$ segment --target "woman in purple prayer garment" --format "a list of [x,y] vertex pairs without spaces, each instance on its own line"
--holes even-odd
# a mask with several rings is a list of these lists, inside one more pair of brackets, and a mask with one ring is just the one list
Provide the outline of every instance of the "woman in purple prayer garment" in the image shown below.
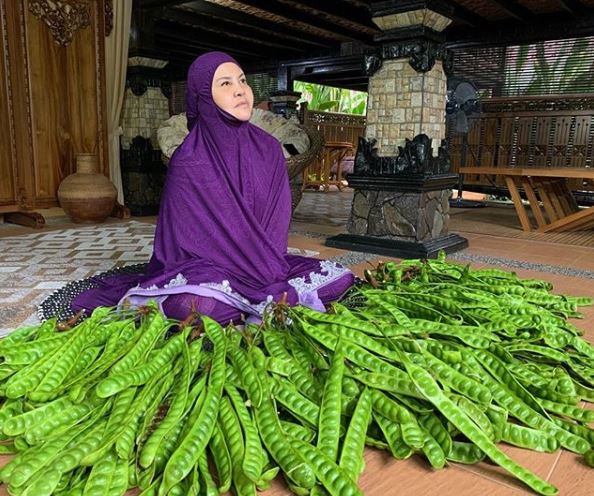
[[239,320],[241,314],[257,319],[270,301],[278,301],[286,292],[289,305],[301,304],[323,311],[324,305],[339,298],[354,282],[353,272],[333,262],[287,254],[291,212],[291,201],[287,170],[280,144],[275,138],[249,122],[253,103],[253,94],[239,65],[232,57],[221,52],[211,52],[198,57],[189,68],[187,90],[187,110],[189,134],[173,155],[170,162],[155,234],[153,255],[143,275],[120,275],[100,280],[98,287],[81,293],[73,302],[73,308],[91,310],[98,306],[112,306],[126,301],[135,307],[154,299],[169,317],[183,319],[194,309],[222,323]]

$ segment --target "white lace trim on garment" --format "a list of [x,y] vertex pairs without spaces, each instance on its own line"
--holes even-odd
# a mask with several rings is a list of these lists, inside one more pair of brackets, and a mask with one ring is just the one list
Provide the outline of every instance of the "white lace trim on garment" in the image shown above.
[[238,293],[234,292],[228,280],[224,280],[220,283],[201,283],[200,286],[205,287],[219,291],[228,295],[248,305],[251,305],[249,301]]
[[324,260],[320,262],[320,272],[311,272],[309,275],[310,282],[305,282],[305,277],[299,277],[291,279],[287,282],[300,294],[306,293],[314,291],[338,278],[348,272],[350,270],[332,261]]
[[263,301],[255,305],[254,308],[258,315],[262,315],[264,312],[267,306],[271,304],[273,301],[273,297],[272,295],[268,295],[268,297]]
[[[178,273],[176,277],[163,286],[163,288],[171,288],[179,286],[187,285],[188,281],[181,273]],[[129,290],[128,293],[135,291],[133,290],[151,291],[161,289],[160,287],[155,284],[147,287],[143,287],[139,284]]]
[[171,279],[169,283],[164,285],[164,288],[170,288],[187,285],[188,283],[187,279],[180,273],[178,273],[176,277],[173,279]]
[[[299,277],[288,280],[288,284],[294,288],[299,295],[316,291],[321,287],[333,281],[348,272],[350,270],[332,261],[324,260],[319,262],[320,268],[320,272],[311,272],[309,275],[309,282],[305,282],[305,277]],[[237,300],[249,308],[252,308],[257,315],[262,315],[266,307],[273,302],[273,295],[268,295],[266,299],[257,304],[253,304],[239,293],[233,290],[228,280],[224,280],[219,283],[202,283],[200,286],[219,291]],[[188,284],[187,279],[179,272],[176,277],[163,286],[163,288],[171,288],[183,286]],[[150,291],[160,289],[155,285],[145,288],[136,288]]]
[[249,307],[252,308],[260,315],[262,314],[266,306],[273,301],[273,296],[269,294],[266,300],[254,305],[247,299],[240,294],[234,291],[233,290],[228,280],[224,280],[220,283],[203,283],[199,285],[201,286],[220,291],[238,300]]

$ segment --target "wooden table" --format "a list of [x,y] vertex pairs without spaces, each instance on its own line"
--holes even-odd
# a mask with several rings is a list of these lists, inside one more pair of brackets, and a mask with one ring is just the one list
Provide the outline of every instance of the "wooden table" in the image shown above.
[[[305,169],[303,175],[303,182],[302,189],[304,190],[311,186],[317,187],[322,186],[322,191],[329,191],[331,185],[336,185],[340,191],[343,187],[342,178],[342,161],[347,154],[352,153],[353,149],[352,143],[348,142],[326,142],[321,152],[321,159],[316,161]],[[334,163],[337,164],[335,179],[331,179],[331,170]]]
[[594,168],[566,168],[562,167],[550,168],[516,167],[461,167],[460,172],[466,174],[500,175],[504,177],[522,227],[525,232],[533,230],[519,191],[521,187],[524,191],[537,224],[536,230],[540,232],[555,232],[582,230],[594,228],[594,207],[582,209],[579,208],[567,184],[567,179],[583,179],[589,182],[594,182]]

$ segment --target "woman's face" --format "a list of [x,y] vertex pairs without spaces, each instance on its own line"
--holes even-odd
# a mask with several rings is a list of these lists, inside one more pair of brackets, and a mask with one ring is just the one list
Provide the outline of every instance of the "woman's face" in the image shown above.
[[216,70],[213,78],[212,89],[212,94],[215,104],[224,111],[232,115],[240,121],[247,121],[251,118],[253,103],[253,94],[251,89],[242,70],[237,64],[231,62],[227,62],[220,65]]

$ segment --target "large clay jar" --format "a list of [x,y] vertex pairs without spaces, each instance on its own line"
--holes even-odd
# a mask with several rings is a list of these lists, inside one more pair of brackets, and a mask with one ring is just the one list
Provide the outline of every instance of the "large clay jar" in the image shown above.
[[58,189],[58,198],[60,205],[69,217],[76,223],[101,223],[108,217],[113,210],[117,199],[117,190],[111,181],[105,175],[98,173],[98,163],[96,154],[77,154],[76,159],[76,173],[67,176],[61,183]]

